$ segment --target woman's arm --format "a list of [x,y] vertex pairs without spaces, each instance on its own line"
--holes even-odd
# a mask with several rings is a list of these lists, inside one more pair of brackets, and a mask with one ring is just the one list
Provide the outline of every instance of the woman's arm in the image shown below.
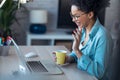
[[66,59],[65,63],[74,63],[75,62],[75,58],[71,56],[67,55],[66,54]]
[[111,42],[110,43],[109,39],[104,38],[100,38],[98,42],[97,43],[97,47],[96,45],[95,51],[93,57],[95,58],[91,59],[88,55],[83,55],[79,58],[77,60],[77,64],[78,68],[79,68],[86,71],[92,75],[93,75],[100,79],[101,78],[103,77],[106,67],[107,66],[105,61],[107,57],[111,56],[108,54],[112,53],[111,49],[112,50],[111,44],[110,46]]

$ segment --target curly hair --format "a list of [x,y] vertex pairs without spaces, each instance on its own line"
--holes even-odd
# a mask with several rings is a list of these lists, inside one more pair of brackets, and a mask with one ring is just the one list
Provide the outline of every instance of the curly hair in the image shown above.
[[79,8],[78,9],[86,13],[88,13],[92,11],[93,11],[95,16],[97,16],[100,10],[101,11],[103,9],[104,9],[110,5],[110,0],[71,0],[71,5],[75,5]]

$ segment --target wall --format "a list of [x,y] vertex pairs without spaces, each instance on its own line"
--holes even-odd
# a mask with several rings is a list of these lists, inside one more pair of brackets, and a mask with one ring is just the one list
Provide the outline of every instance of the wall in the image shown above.
[[56,26],[56,24],[55,24],[57,20],[56,17],[57,19],[57,10],[58,6],[57,8],[58,2],[58,0],[32,0],[34,1],[27,4],[26,3],[26,7],[27,7],[29,11],[33,9],[44,9],[48,11],[48,20],[47,29],[54,29]]
[[[30,23],[29,24],[29,11],[33,9],[46,9],[48,12],[48,20],[47,29],[49,30],[56,29],[57,21],[57,10],[58,0],[33,0],[33,2],[30,2],[24,5],[27,7],[28,11],[28,12],[24,11],[22,13],[20,8],[19,11],[17,15],[17,16],[19,19],[20,25],[16,24],[16,23],[12,26],[13,32],[14,33],[16,33],[13,36],[19,45],[25,45],[26,43],[26,31],[28,31]],[[120,8],[119,10],[120,4],[119,6],[120,0],[111,0],[111,5],[110,7],[106,9],[105,21],[105,25],[108,29],[112,29],[111,28],[117,19],[118,20],[120,21],[120,15],[119,17],[120,12]]]
[[[120,67],[119,69],[120,65],[119,61],[120,62],[119,60],[120,56],[120,54],[119,56],[120,51],[119,47],[120,49],[120,37],[119,36],[120,32],[120,28],[117,27],[120,27],[120,4],[120,0],[111,0],[111,4],[109,8],[106,9],[105,24],[105,25],[109,30],[111,32],[114,43],[113,54],[111,58],[111,61],[109,65],[110,65],[110,69],[108,70],[109,80],[120,80],[120,76],[119,78],[120,74],[119,70],[120,72]],[[117,21],[119,24],[119,25],[117,24],[116,26]],[[115,29],[117,30],[114,30]]]
[[57,13],[58,5],[57,7],[58,3],[58,0],[33,0],[33,2],[30,2],[24,5],[28,10],[28,11],[22,11],[23,8],[22,7],[20,8],[18,14],[17,12],[17,16],[19,20],[20,25],[15,23],[12,27],[13,31],[12,29],[13,33],[15,33],[13,36],[15,40],[16,40],[19,45],[25,45],[26,43],[26,31],[30,30],[29,29],[30,24],[29,21],[29,11],[34,9],[44,9],[48,11],[48,17],[47,30],[53,30],[55,29],[57,24],[56,25],[57,21]]
[[111,0],[110,3],[111,3],[110,7],[106,9],[105,21],[105,25],[110,31],[111,29],[114,25],[116,21],[119,21],[120,23],[120,0]]

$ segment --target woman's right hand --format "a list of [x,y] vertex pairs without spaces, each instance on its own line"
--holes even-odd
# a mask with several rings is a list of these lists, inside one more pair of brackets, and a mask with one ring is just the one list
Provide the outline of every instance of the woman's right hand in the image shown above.
[[79,28],[77,28],[75,31],[74,30],[72,35],[74,39],[72,48],[73,50],[74,51],[79,50],[79,46],[81,39],[82,28],[77,29]]

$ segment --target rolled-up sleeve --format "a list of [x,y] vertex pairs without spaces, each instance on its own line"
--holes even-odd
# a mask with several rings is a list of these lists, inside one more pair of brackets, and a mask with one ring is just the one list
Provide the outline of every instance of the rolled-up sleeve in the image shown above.
[[82,69],[81,68],[84,70],[87,70],[88,65],[90,64],[91,60],[88,56],[82,55],[80,59],[79,58],[77,62],[79,63],[77,64],[78,68]]
[[75,62],[77,62],[77,57],[74,51],[73,51],[68,55],[74,58]]

